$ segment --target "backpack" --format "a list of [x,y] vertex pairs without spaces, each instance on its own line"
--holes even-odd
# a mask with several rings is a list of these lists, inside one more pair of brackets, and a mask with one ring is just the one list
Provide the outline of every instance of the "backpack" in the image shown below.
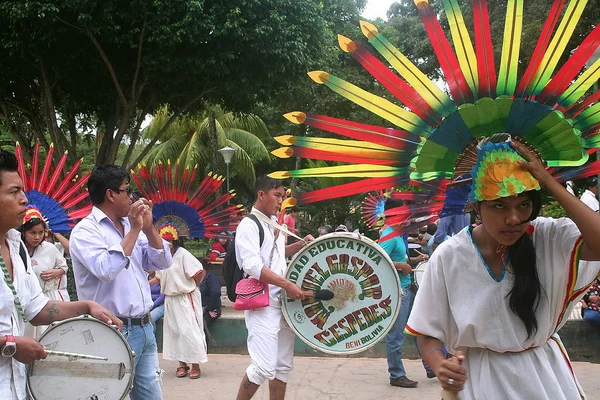
[[[227,296],[231,302],[235,302],[236,298],[236,294],[235,291],[237,283],[243,278],[244,273],[238,264],[236,259],[235,244],[235,237],[229,244],[222,265],[222,271],[227,291]],[[259,231],[259,240],[260,246],[261,248],[264,240],[264,231],[262,226],[255,215],[249,213],[248,218],[252,219],[257,224]]]

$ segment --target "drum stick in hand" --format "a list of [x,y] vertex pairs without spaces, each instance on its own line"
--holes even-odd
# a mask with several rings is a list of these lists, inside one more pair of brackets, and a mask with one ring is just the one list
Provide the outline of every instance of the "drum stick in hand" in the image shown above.
[[[458,394],[455,392],[448,391],[444,389],[443,388],[441,395],[441,400],[459,400]],[[462,364],[460,360],[456,357],[454,355],[451,359],[451,361],[455,363]]]
[[49,355],[60,356],[74,358],[85,359],[98,360],[107,361],[109,357],[103,357],[83,354],[66,352],[49,350],[46,349],[46,353]]
[[334,294],[331,290],[321,289],[323,290],[309,291],[303,291],[303,293],[306,297],[313,298],[314,298],[318,300],[330,300],[334,298]]

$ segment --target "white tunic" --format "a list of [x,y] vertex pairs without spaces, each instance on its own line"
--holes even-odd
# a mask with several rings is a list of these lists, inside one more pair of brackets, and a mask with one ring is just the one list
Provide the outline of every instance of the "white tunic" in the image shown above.
[[598,212],[600,207],[599,206],[599,202],[597,197],[594,193],[589,190],[586,190],[582,195],[580,199],[581,201],[594,211]]
[[[30,266],[26,271],[19,253],[21,240],[21,234],[12,228],[6,235],[10,250],[10,255],[13,267],[13,278],[15,289],[23,307],[27,319],[32,319],[46,306],[48,299],[43,294]],[[26,391],[26,384],[25,365],[12,358],[0,356],[0,399],[10,399],[23,400],[27,398]],[[0,336],[8,335],[23,336],[24,332],[24,323],[18,314],[14,305],[14,297],[4,278],[4,274],[0,274],[0,322]],[[14,389],[17,397],[12,397]]]
[[[35,248],[31,261],[32,268],[37,278],[43,293],[47,297],[51,300],[62,301],[70,301],[66,286],[62,288],[63,281],[66,282],[67,276],[67,271],[68,267],[64,258],[53,244],[43,242]],[[33,338],[37,340],[43,332],[47,329],[47,325],[34,326],[28,323],[25,332],[26,336]],[[65,272],[60,278],[44,281],[41,278],[41,273],[47,270],[61,268]]]
[[190,363],[207,363],[207,349],[203,325],[203,312],[200,292],[193,278],[197,274],[204,269],[202,265],[189,251],[179,247],[173,256],[173,263],[170,268],[156,272],[156,276],[160,281],[161,293],[165,294],[164,308],[163,358]]
[[461,399],[493,400],[514,399],[556,400],[585,398],[573,373],[566,353],[557,332],[567,319],[574,305],[578,303],[598,273],[598,263],[579,263],[579,255],[583,242],[578,229],[572,221],[566,218],[558,219],[538,218],[532,223],[535,227],[533,238],[537,259],[537,268],[542,289],[542,297],[536,313],[539,330],[529,339],[524,324],[510,309],[508,296],[514,281],[514,276],[507,272],[499,281],[490,273],[467,229],[445,242],[433,253],[425,272],[406,329],[409,334],[433,336],[445,343],[451,353],[461,350],[466,352],[466,360],[463,364],[467,369],[468,379],[460,395]]

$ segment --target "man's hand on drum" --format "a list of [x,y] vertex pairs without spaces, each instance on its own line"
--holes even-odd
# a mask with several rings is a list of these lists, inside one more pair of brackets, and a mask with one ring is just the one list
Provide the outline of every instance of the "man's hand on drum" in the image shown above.
[[20,362],[24,364],[29,364],[37,360],[44,359],[48,356],[47,355],[44,346],[37,341],[31,338],[23,336],[16,336],[15,339],[16,348],[17,350],[13,357],[15,359]]
[[123,322],[108,310],[99,304],[93,301],[89,301],[89,314],[94,317],[110,325],[116,325],[121,332],[123,327]]
[[421,254],[418,256],[411,259],[418,263],[423,261],[427,261],[429,258],[429,256],[425,254]]
[[305,294],[303,292],[300,287],[299,287],[291,281],[287,281],[287,285],[284,288],[286,291],[287,296],[292,299],[298,300],[299,299],[303,300],[305,298]]

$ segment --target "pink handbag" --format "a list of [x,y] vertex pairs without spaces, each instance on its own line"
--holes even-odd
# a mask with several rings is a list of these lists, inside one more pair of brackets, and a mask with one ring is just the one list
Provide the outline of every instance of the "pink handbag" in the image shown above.
[[269,295],[268,284],[254,278],[244,278],[239,281],[236,286],[236,294],[237,296],[233,306],[234,310],[252,310],[269,306]]

